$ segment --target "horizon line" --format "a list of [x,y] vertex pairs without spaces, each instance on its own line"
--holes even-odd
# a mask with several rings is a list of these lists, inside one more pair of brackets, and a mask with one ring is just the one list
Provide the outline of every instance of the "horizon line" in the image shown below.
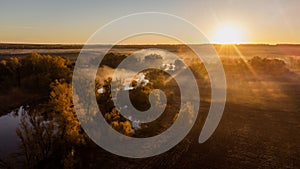
[[[285,43],[287,42],[279,43],[265,43],[261,42],[259,43],[190,43],[186,44],[174,43],[148,43],[142,44],[144,43],[139,43],[133,44],[135,43],[121,44],[117,44],[113,46],[133,46],[152,45],[300,45],[300,41],[299,43]],[[91,44],[79,43],[51,43],[53,42],[48,43],[30,42],[0,42],[0,44],[15,45],[96,45],[109,46],[114,44],[104,43]]]

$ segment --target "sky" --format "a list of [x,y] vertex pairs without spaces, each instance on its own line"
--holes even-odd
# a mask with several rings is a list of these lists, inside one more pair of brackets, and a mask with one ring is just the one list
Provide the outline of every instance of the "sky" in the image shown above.
[[[185,19],[195,25],[208,39],[212,43],[221,43],[221,39],[225,38],[224,43],[231,41],[227,38],[236,37],[238,43],[300,43],[300,0],[201,0],[197,1],[192,0],[152,1],[143,0],[133,1],[116,0],[106,1],[97,0],[84,1],[80,0],[66,1],[61,0],[41,1],[7,0],[5,1],[0,1],[0,43],[14,42],[21,43],[85,43],[93,33],[106,24],[120,17],[139,12],[160,12],[167,13],[178,16]],[[159,43],[164,41],[153,38],[144,38],[147,43]],[[229,27],[233,27],[230,34],[223,38],[223,32]],[[131,43],[139,43],[142,41],[133,39]],[[104,40],[103,43],[110,43]],[[112,31],[111,34],[117,33]],[[134,24],[131,28],[134,29]],[[197,44],[197,41],[192,42]]]

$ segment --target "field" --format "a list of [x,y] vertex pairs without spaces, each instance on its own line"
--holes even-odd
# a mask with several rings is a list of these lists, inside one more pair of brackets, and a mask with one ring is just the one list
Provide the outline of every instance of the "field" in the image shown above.
[[[224,113],[218,127],[210,139],[200,145],[198,142],[198,138],[208,112],[211,100],[209,79],[203,65],[188,58],[191,54],[185,46],[173,45],[161,45],[115,46],[106,57],[98,71],[99,85],[105,87],[107,78],[106,74],[111,74],[117,65],[132,52],[147,48],[159,48],[181,55],[191,68],[196,78],[201,96],[200,109],[196,122],[189,134],[175,147],[163,154],[143,159],[136,159],[124,158],[110,153],[99,147],[87,138],[84,145],[79,144],[68,137],[82,138],[76,135],[66,136],[64,137],[71,142],[62,142],[61,140],[56,143],[62,145],[71,143],[76,155],[68,156],[69,148],[63,152],[52,150],[32,167],[42,166],[51,168],[55,164],[59,164],[64,161],[63,165],[75,165],[80,168],[199,168],[300,168],[300,162],[300,79],[300,45],[256,45],[214,45],[223,63],[227,84],[227,95]],[[72,73],[61,74],[56,72],[46,76],[39,72],[41,76],[34,71],[29,70],[25,63],[28,56],[35,52],[40,53],[31,58],[43,59],[44,55],[61,56],[63,63],[67,66],[51,67],[51,69],[68,71],[72,70],[77,57],[82,47],[81,45],[56,45],[0,44],[0,61],[4,61],[10,58],[19,58],[21,65],[21,75],[1,77],[0,101],[1,101],[0,113],[3,117],[17,107],[24,105],[30,105],[35,112],[40,111],[43,117],[51,112],[60,113],[57,107],[52,104],[60,101],[56,93],[51,95],[51,91],[71,91],[69,84]],[[143,128],[135,133],[125,130],[125,121],[122,117],[116,120],[106,119],[109,124],[117,124],[120,128],[114,127],[121,133],[135,137],[142,137],[160,133],[172,124],[165,120],[172,120],[176,109],[178,95],[168,96],[174,100],[159,121],[148,124],[149,128]],[[147,109],[148,103],[144,96],[148,96],[147,91],[141,95],[131,92],[132,101],[136,103],[136,108]],[[110,104],[108,95],[97,95],[100,109],[112,117],[114,107],[104,107],[103,100],[107,100],[106,106]],[[14,166],[14,156],[0,153],[0,166]],[[172,87],[164,86],[167,92],[176,91],[172,80],[168,84]],[[145,76],[154,81],[156,76],[150,73]],[[198,50],[204,50],[205,45],[197,45]],[[6,136],[1,132],[0,145]],[[64,125],[79,125],[72,122],[65,122]],[[64,153],[55,158],[55,152]],[[108,69],[105,73],[100,73],[104,70],[103,66]],[[63,79],[63,81],[54,82],[54,79]],[[35,86],[36,79],[40,80],[39,84]],[[49,63],[56,61],[49,57]],[[97,46],[104,50],[107,46]],[[67,113],[61,117],[71,117]],[[17,77],[18,81],[10,77]],[[154,86],[148,86],[150,90]],[[22,148],[21,153],[25,154]],[[65,57],[68,61],[64,61]]]

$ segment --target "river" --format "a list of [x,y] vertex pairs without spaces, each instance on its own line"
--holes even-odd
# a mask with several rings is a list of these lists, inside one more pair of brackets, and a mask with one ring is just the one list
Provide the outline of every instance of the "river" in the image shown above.
[[24,106],[20,106],[19,108],[12,111],[8,114],[1,116],[0,119],[0,158],[2,158],[6,157],[12,153],[17,152],[19,148],[20,141],[16,133],[16,130],[19,126],[22,115],[24,115],[24,113],[26,113]]

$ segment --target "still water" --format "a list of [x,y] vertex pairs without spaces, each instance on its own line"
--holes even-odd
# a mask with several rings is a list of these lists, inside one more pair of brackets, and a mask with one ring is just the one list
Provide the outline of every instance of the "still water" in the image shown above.
[[13,111],[6,115],[1,116],[0,119],[0,158],[3,157],[7,156],[11,153],[15,152],[18,150],[20,141],[16,133],[16,130],[19,126],[22,115],[24,115],[26,112],[23,106],[21,106],[21,107]]

